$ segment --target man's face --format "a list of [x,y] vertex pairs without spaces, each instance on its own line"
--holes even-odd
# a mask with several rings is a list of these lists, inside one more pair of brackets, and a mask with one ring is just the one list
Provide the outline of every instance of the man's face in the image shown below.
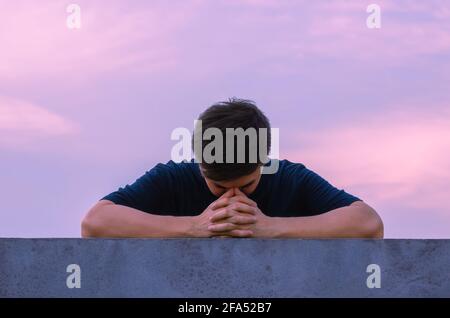
[[248,175],[243,176],[236,179],[225,181],[216,181],[208,178],[204,176],[204,178],[209,189],[215,196],[219,197],[227,191],[232,188],[238,188],[247,195],[250,195],[256,188],[259,182],[261,177],[261,172],[259,167],[255,171]]

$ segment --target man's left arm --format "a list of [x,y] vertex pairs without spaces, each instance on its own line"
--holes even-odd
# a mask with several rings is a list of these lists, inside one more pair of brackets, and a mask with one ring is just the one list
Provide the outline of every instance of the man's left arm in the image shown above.
[[348,206],[335,209],[325,213],[313,216],[301,217],[269,217],[265,216],[261,218],[260,226],[266,224],[268,232],[267,234],[271,237],[300,238],[383,238],[384,234],[384,227],[381,219],[374,209],[362,201],[356,201]]
[[[250,229],[253,233],[253,237],[284,238],[383,238],[384,234],[384,228],[382,220],[375,210],[362,201],[356,201],[347,206],[338,208],[315,216],[289,217],[271,217],[264,214],[257,206],[257,204],[244,195],[240,190],[235,191],[239,194],[231,199],[235,204],[232,203],[226,211],[217,214],[211,218],[211,230],[220,234],[227,235],[223,231],[224,226],[237,229]],[[240,215],[238,202],[248,205],[253,209],[251,213],[256,221],[251,224],[245,225],[234,224],[233,220]],[[244,213],[248,213],[247,209]]]

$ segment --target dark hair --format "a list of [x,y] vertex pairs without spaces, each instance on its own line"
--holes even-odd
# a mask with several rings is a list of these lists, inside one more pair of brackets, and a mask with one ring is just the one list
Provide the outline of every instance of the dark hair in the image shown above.
[[[250,145],[248,136],[245,137],[245,159],[243,163],[237,161],[237,149],[236,142],[237,138],[235,135],[234,160],[232,163],[226,162],[226,152],[228,152],[223,141],[223,161],[209,163],[203,160],[199,160],[199,156],[203,156],[203,151],[206,146],[214,140],[202,140],[201,145],[201,153],[195,153],[196,159],[200,161],[200,165],[203,171],[203,175],[213,180],[220,181],[232,180],[249,174],[253,172],[263,164],[270,151],[271,143],[270,125],[269,121],[262,111],[257,107],[253,101],[235,98],[232,98],[227,101],[216,103],[205,110],[198,118],[202,122],[201,137],[207,128],[216,128],[220,130],[223,136],[226,136],[226,128],[230,128],[234,129],[241,128],[245,130],[253,127],[256,131],[257,146],[256,153],[256,162],[250,159]],[[261,134],[259,128],[265,128],[267,133],[267,149],[264,158],[260,156],[259,150]],[[193,139],[193,149],[195,137],[194,132]]]

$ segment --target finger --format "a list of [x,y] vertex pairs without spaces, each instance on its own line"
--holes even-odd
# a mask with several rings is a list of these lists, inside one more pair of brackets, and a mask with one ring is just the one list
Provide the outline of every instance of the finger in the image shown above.
[[245,203],[251,206],[257,207],[257,206],[256,202],[252,200],[245,196],[238,195],[232,196],[234,197],[229,198],[229,203],[240,202]]
[[229,205],[230,201],[229,203],[230,198],[226,197],[222,197],[211,203],[210,207],[212,210],[216,210],[218,209],[226,206]]
[[212,232],[224,232],[231,231],[236,229],[236,225],[231,223],[222,223],[218,224],[213,224],[208,226],[208,230]]
[[230,189],[227,191],[209,206],[213,209],[213,210],[227,205],[229,202],[228,203],[229,198],[233,197],[234,195],[234,190],[232,189]]
[[216,222],[218,221],[229,217],[232,216],[232,211],[229,211],[231,210],[224,208],[220,208],[222,209],[218,209],[217,211],[210,219],[211,222]]
[[253,236],[253,232],[250,230],[233,230],[228,233],[233,237],[238,237],[242,238],[249,237]]
[[222,208],[215,214],[210,218],[211,223],[213,223],[221,221],[225,219],[229,219],[228,220],[227,222],[237,224],[252,224],[257,222],[257,218],[253,216],[243,215],[236,211],[231,210],[233,209]]
[[245,213],[256,214],[256,208],[247,204],[240,202],[236,202],[227,206],[227,209],[230,209],[236,211]]
[[228,190],[223,194],[222,194],[220,198],[232,198],[230,197],[234,196],[235,192],[233,188],[231,188]]
[[239,215],[235,215],[237,216],[233,216],[228,219],[228,222],[238,225],[244,225],[253,224],[257,222],[257,221],[256,217],[251,217]]
[[234,188],[234,192],[235,196],[240,196],[247,197],[247,195],[238,188]]

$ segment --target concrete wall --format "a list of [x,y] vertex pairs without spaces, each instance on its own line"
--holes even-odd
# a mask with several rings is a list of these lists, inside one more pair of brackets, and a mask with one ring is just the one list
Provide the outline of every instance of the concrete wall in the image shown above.
[[[450,240],[270,240],[248,239],[81,239],[0,239],[0,297],[450,297]],[[380,268],[381,288],[367,288],[367,278],[372,274],[366,272],[368,264],[377,264]],[[66,271],[69,264],[80,265],[81,288],[67,288],[67,277],[72,274]],[[69,281],[74,282],[71,275]]]

